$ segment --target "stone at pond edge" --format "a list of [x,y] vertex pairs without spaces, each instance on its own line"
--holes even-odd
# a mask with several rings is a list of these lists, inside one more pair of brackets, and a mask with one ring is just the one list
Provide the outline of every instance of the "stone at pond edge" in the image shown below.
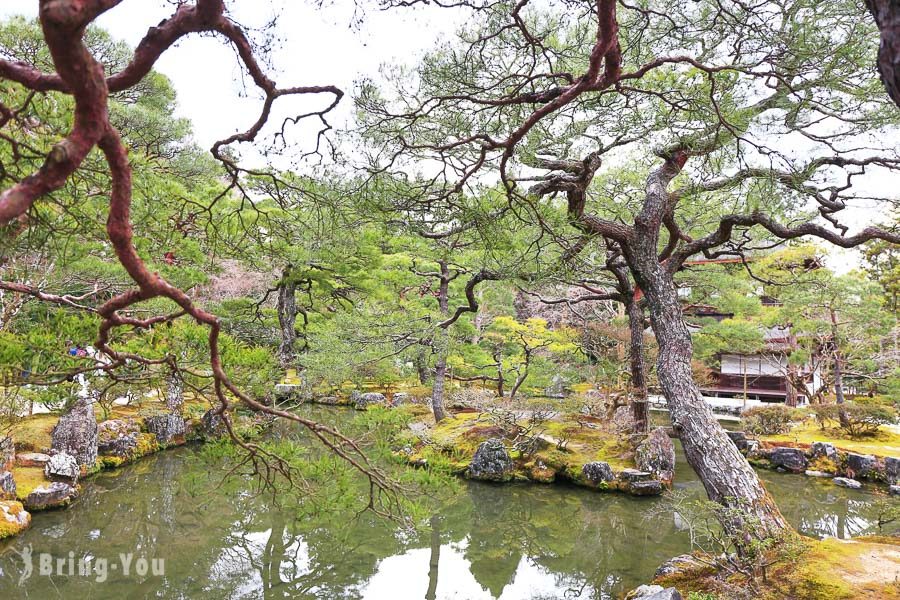
[[17,455],[16,456],[16,465],[24,467],[39,467],[43,468],[50,459],[49,455],[41,453],[22,453]]
[[626,596],[626,600],[683,600],[681,594],[674,588],[664,588],[658,585],[641,585]]
[[200,427],[199,431],[202,437],[209,439],[220,437],[227,434],[227,429],[222,415],[216,412],[216,409],[208,409],[202,416],[200,422]]
[[832,475],[828,473],[822,471],[812,470],[807,470],[803,473],[807,476],[811,477],[828,478],[832,477]]
[[889,488],[889,494],[892,495],[900,496],[900,485],[891,485]]
[[44,468],[45,476],[52,481],[60,481],[74,485],[77,481],[80,475],[80,469],[77,461],[75,457],[65,452],[60,452],[50,458]]
[[357,410],[364,410],[371,405],[384,403],[386,399],[383,393],[372,392],[368,392],[366,393],[362,393],[355,397],[354,406]]
[[726,430],[726,433],[731,440],[735,445],[739,451],[743,452],[748,450],[749,446],[747,437],[745,432],[741,431],[734,431]]
[[98,452],[103,455],[112,456],[123,459],[127,459],[133,456],[137,447],[140,430],[138,423],[132,419],[112,419],[100,423],[98,429]]
[[582,467],[582,473],[586,480],[591,483],[596,485],[605,482],[609,482],[614,480],[615,476],[611,468],[608,463],[599,461],[587,463]]
[[167,414],[155,415],[146,417],[144,421],[148,432],[155,435],[160,445],[168,445],[174,443],[181,443],[184,441],[185,429],[185,423],[184,418],[179,415]]
[[653,430],[638,447],[636,453],[636,463],[641,470],[650,472],[663,482],[671,483],[674,474],[675,464],[675,447],[664,428],[660,427]]
[[832,479],[833,483],[839,486],[848,488],[853,489],[859,489],[863,486],[860,482],[853,479],[842,477],[836,477]]
[[892,457],[885,457],[884,462],[886,475],[888,483],[892,484],[896,484],[900,483],[900,458]]
[[808,465],[808,461],[803,451],[799,449],[787,447],[776,447],[770,451],[768,457],[773,466],[782,468],[795,473],[803,473]]
[[652,475],[650,472],[643,471],[631,468],[626,468],[621,471],[618,476],[619,480],[629,482],[647,481],[651,479]]
[[654,575],[654,579],[697,568],[703,566],[696,558],[689,554],[683,554],[674,557],[663,563],[657,570]]
[[77,489],[70,485],[60,482],[53,482],[48,484],[43,484],[38,487],[27,496],[24,501],[24,505],[27,510],[43,510],[60,507],[68,505],[73,498],[77,497]]
[[279,383],[274,386],[274,396],[277,401],[296,400],[302,400],[302,386],[297,384],[293,384]]
[[813,442],[810,448],[812,455],[815,458],[823,457],[831,459],[835,458],[837,454],[837,451],[833,444],[825,442],[820,442]]
[[469,478],[490,481],[505,481],[510,479],[513,469],[513,463],[503,441],[497,438],[492,438],[479,445],[466,473]]
[[4,471],[0,473],[0,500],[4,499],[9,500],[15,500],[17,491],[15,480],[11,471]]
[[16,535],[28,527],[31,522],[31,517],[30,513],[26,511],[21,503],[17,501],[2,501],[0,504],[0,539]]
[[664,492],[664,487],[662,482],[658,480],[649,480],[645,481],[633,481],[628,484],[627,490],[631,495],[640,496],[651,496],[660,495]]
[[88,469],[93,468],[97,460],[97,446],[98,426],[95,416],[93,399],[85,397],[79,397],[69,411],[61,416],[51,435],[51,448],[60,452],[66,452],[75,457],[79,465]]
[[876,467],[876,460],[874,456],[849,453],[848,452],[846,461],[847,469],[853,473],[850,474],[854,477],[865,477]]

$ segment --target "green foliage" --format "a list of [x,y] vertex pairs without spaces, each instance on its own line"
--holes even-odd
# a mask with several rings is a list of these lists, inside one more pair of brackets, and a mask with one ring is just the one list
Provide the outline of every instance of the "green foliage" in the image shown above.
[[800,415],[798,410],[779,404],[768,406],[757,406],[742,412],[741,419],[743,428],[748,432],[759,435],[772,435],[786,433],[790,430],[792,422],[796,420]]
[[855,402],[854,403],[818,405],[811,407],[821,427],[824,428],[829,425],[838,427],[851,437],[856,438],[871,436],[877,433],[882,426],[893,424],[897,421],[897,411],[891,407],[872,403],[866,404]]

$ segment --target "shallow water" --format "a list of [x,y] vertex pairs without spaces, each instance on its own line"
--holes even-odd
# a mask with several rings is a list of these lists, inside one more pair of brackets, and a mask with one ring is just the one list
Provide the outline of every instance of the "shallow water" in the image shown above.
[[[690,549],[689,536],[677,514],[646,515],[659,500],[593,492],[563,485],[494,485],[465,481],[453,500],[429,521],[432,528],[413,535],[389,523],[366,515],[337,529],[311,518],[298,522],[290,511],[273,508],[267,500],[245,491],[235,494],[216,487],[213,477],[198,485],[194,447],[165,452],[118,471],[101,473],[86,483],[82,497],[67,510],[35,514],[32,528],[17,538],[0,543],[0,598],[70,599],[169,598],[208,599],[232,598],[487,599],[613,598],[651,578],[660,562]],[[763,478],[789,520],[805,535],[849,537],[871,530],[874,494],[840,488],[819,479],[765,472]],[[675,486],[699,497],[703,489],[680,455]],[[107,560],[105,581],[97,571],[79,576],[78,559]],[[54,563],[51,576],[41,573],[40,555],[64,560],[61,573],[67,572],[71,556],[74,575],[62,575]],[[21,581],[24,563],[19,554],[31,548],[32,573]],[[164,575],[153,576],[150,559],[164,558]],[[141,559],[148,560],[148,574],[140,577]]]

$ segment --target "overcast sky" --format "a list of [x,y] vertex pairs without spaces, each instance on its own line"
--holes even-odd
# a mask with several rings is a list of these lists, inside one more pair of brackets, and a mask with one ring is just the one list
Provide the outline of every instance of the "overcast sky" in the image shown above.
[[[360,14],[353,0],[326,0],[321,8],[314,0],[237,1],[234,18],[244,26],[257,31],[276,16],[274,31],[277,37],[268,61],[268,73],[281,87],[334,84],[343,89],[346,95],[339,108],[330,119],[334,125],[343,125],[351,115],[353,86],[362,76],[374,76],[381,65],[394,63],[415,64],[419,56],[452,33],[471,14],[467,11],[424,7],[387,11],[371,8]],[[155,68],[171,79],[178,93],[178,115],[189,118],[193,124],[195,139],[201,147],[208,148],[217,140],[247,128],[259,116],[260,102],[253,87],[244,85],[245,74],[232,50],[220,38],[189,36],[161,57]],[[150,28],[172,13],[174,6],[165,0],[126,0],[100,18],[98,23],[115,37],[135,46]],[[279,124],[284,117],[327,105],[332,97],[323,95],[317,98],[301,99],[287,98],[277,102],[270,123]],[[854,229],[884,218],[873,203],[858,200],[858,205],[843,217]],[[1,0],[0,19],[12,15],[37,16],[38,0]],[[896,188],[896,175],[882,173],[867,178],[864,186],[879,195]],[[296,128],[287,138],[290,147],[309,148],[315,137],[310,127]],[[853,252],[841,252],[832,257],[833,266],[843,272],[857,263]],[[270,140],[274,128],[263,131]],[[366,0],[358,0],[360,5],[375,4]],[[243,154],[253,151],[245,146]]]
[[[269,74],[280,87],[334,84],[347,93],[335,120],[340,121],[350,115],[352,84],[362,76],[375,74],[381,64],[399,61],[410,63],[441,38],[451,33],[468,13],[456,10],[423,8],[381,11],[376,8],[360,13],[352,0],[327,0],[320,9],[313,1],[292,0],[251,1],[237,2],[234,17],[244,26],[259,29],[277,15],[275,30],[278,40],[270,57]],[[215,141],[247,127],[256,119],[260,106],[255,97],[242,97],[244,75],[233,52],[221,39],[191,35],[162,56],[154,67],[172,80],[178,93],[179,115],[190,118],[194,125],[195,138],[201,146],[208,147]],[[172,13],[174,7],[164,0],[126,0],[100,18],[97,22],[117,38],[135,46],[149,29]],[[1,0],[0,18],[12,15],[37,16],[38,0]],[[280,104],[280,111],[293,113],[315,105],[327,105],[332,98],[324,94],[312,104],[299,106],[293,98]],[[364,0],[360,4],[375,4]]]

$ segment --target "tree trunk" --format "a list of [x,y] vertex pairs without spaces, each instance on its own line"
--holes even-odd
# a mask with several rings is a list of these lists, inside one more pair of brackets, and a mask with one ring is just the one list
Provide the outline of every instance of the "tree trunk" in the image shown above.
[[836,403],[840,406],[839,413],[839,421],[842,427],[846,427],[850,425],[850,420],[844,406],[845,400],[843,388],[843,359],[840,347],[839,341],[837,316],[834,310],[830,308],[831,328],[831,341],[833,352],[833,367],[834,387],[836,398]]
[[629,356],[630,364],[632,395],[631,405],[635,428],[635,433],[646,433],[649,428],[649,409],[643,337],[644,331],[644,311],[632,297],[625,302],[628,317],[630,333]]
[[673,426],[682,443],[687,461],[698,475],[710,499],[730,508],[734,508],[747,515],[746,519],[730,519],[722,524],[734,539],[742,539],[751,528],[751,535],[762,538],[776,536],[791,529],[755,472],[722,429],[694,382],[691,366],[692,340],[684,320],[673,278],[658,261],[655,244],[644,246],[645,253],[630,256],[630,262],[637,281],[646,295],[650,309],[651,324],[659,346],[658,371],[659,383],[666,398]]
[[831,308],[830,312],[831,324],[831,342],[833,349],[833,366],[834,386],[837,404],[843,404],[845,400],[843,388],[843,359],[839,342],[839,336],[837,318],[835,311]]
[[434,380],[432,390],[432,408],[434,416],[436,422],[439,422],[447,416],[444,407],[445,379],[447,367],[445,354],[442,351],[435,365],[434,376]]
[[290,267],[284,268],[282,281],[277,285],[277,311],[281,340],[278,352],[278,358],[283,368],[288,368],[293,364],[295,356],[296,326],[296,320],[298,312],[296,304],[296,282],[290,280]]
[[504,377],[503,373],[502,352],[498,352],[493,356],[496,361],[497,369],[497,377],[496,381],[497,385],[497,393],[498,397],[502,399],[504,396]]
[[167,386],[165,400],[167,409],[170,414],[181,416],[182,410],[184,399],[184,382],[181,373],[177,370],[173,370],[169,375],[166,382]]
[[[435,421],[439,422],[447,416],[444,407],[445,381],[447,366],[447,357],[449,350],[449,333],[446,328],[439,328],[436,337],[436,351],[438,356],[435,367],[434,380],[432,391],[432,407]],[[451,280],[450,270],[445,260],[438,261],[440,271],[438,297],[439,311],[443,318],[449,314],[449,284]]]

